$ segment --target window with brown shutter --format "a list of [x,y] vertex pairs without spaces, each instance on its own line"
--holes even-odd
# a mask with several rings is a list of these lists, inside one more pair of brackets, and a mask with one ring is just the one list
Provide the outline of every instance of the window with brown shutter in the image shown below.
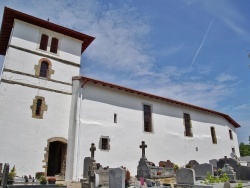
[[217,144],[217,140],[216,136],[215,129],[214,127],[210,127],[211,131],[212,142],[213,144]]
[[147,105],[143,105],[144,115],[144,131],[147,132],[152,132],[152,125],[151,110],[151,106]]
[[233,137],[232,132],[229,128],[229,136],[232,141],[233,139]]
[[187,136],[192,137],[193,135],[191,129],[191,119],[189,114],[184,113],[184,118],[185,132],[185,136]]
[[57,53],[58,47],[58,39],[56,38],[52,38],[50,52],[55,53]]
[[49,37],[47,35],[43,34],[42,34],[40,42],[40,47],[39,48],[46,51],[47,49],[48,41]]

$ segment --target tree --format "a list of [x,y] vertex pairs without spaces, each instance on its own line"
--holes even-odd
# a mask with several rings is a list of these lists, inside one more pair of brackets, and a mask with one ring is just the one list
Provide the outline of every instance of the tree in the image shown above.
[[250,156],[250,145],[245,144],[247,145],[243,144],[245,143],[240,143],[239,150],[240,148],[240,154],[242,157],[245,156]]

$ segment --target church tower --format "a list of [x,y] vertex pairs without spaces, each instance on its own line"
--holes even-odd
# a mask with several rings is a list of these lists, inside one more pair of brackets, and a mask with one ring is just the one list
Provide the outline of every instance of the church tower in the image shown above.
[[59,175],[63,179],[65,175],[69,128],[71,99],[72,95],[72,77],[79,75],[80,69],[80,63],[82,54],[94,39],[93,37],[23,13],[9,8],[5,8],[2,23],[0,37],[0,54],[5,56],[3,68],[1,73],[0,90],[0,128],[1,132],[0,141],[0,162],[9,162],[11,167],[15,164],[18,175],[30,175],[34,176],[37,171],[43,171],[49,176]]

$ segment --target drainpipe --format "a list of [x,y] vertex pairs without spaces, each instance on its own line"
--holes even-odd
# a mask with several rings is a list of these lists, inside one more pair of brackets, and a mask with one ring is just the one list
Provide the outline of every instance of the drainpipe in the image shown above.
[[81,121],[82,103],[83,87],[88,81],[89,80],[85,80],[80,88],[80,94],[78,103],[77,108],[76,118],[77,124],[76,122],[75,137],[75,141],[74,154],[74,158],[76,158],[76,160],[74,160],[74,172],[73,179],[74,181],[78,181],[79,179],[79,170],[80,148],[80,137],[81,133],[80,131]]

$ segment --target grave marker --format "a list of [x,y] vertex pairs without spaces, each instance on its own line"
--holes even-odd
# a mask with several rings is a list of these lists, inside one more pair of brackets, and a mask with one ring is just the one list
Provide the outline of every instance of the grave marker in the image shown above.
[[6,188],[7,186],[7,184],[9,171],[10,166],[9,168],[9,163],[5,163],[3,171],[3,174],[1,183],[0,187],[2,188]]
[[145,148],[147,148],[147,144],[146,146],[145,141],[142,141],[142,144],[139,146],[142,150],[142,158],[146,158],[145,153]]
[[114,168],[116,169],[111,169],[109,172],[109,188],[125,188],[125,173],[124,169],[120,168]]
[[194,185],[195,181],[195,177],[194,173],[195,174],[193,169],[185,168],[180,168],[182,169],[178,169],[176,172],[176,181],[177,185],[179,184]]
[[196,180],[198,180],[205,179],[207,175],[207,173],[210,173],[210,175],[213,175],[213,166],[210,164],[205,163],[203,164],[195,165],[193,168],[195,172],[195,176]]

